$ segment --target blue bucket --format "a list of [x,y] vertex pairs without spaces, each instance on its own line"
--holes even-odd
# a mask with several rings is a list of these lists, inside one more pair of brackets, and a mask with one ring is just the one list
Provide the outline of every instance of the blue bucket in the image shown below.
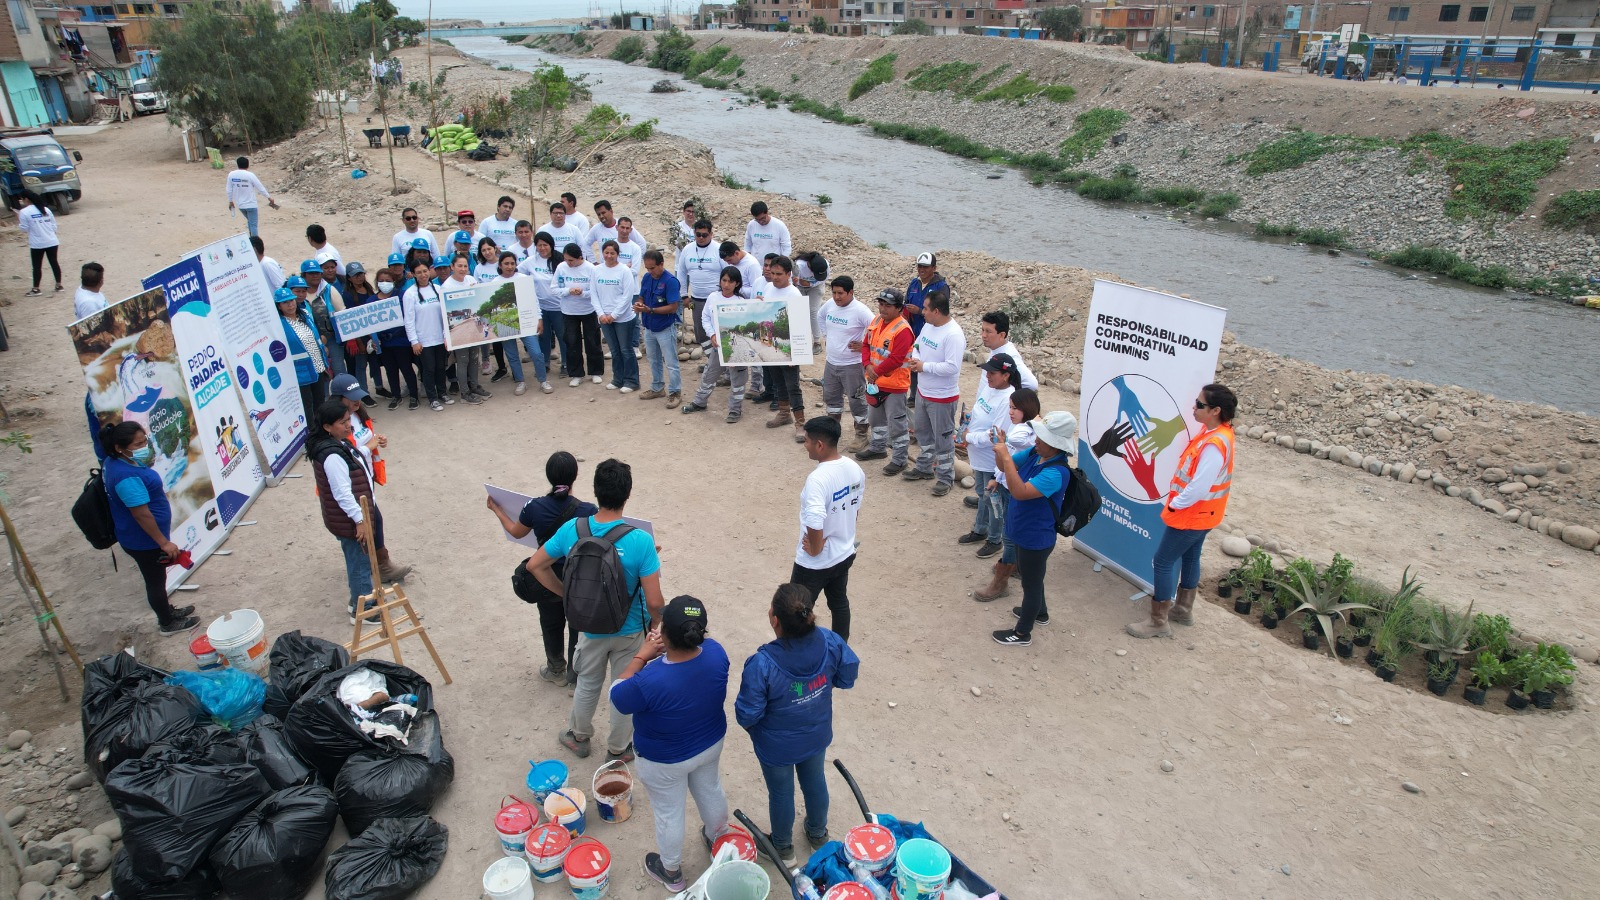
[[542,761],[529,761],[530,769],[526,781],[527,788],[533,793],[536,804],[542,806],[546,798],[554,791],[566,786],[569,773],[567,765],[559,760],[546,760]]

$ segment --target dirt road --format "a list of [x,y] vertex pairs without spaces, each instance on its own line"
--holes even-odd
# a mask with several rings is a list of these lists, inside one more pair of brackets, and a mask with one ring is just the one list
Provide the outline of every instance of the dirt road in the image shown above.
[[[971,522],[959,499],[869,471],[852,592],[862,680],[837,700],[834,755],[849,763],[876,807],[924,822],[1017,899],[1066,897],[1580,896],[1600,878],[1590,836],[1600,831],[1594,667],[1584,666],[1568,710],[1531,716],[1479,710],[1378,681],[1366,667],[1290,648],[1219,606],[1204,603],[1176,640],[1138,642],[1121,632],[1137,616],[1129,585],[1061,546],[1046,579],[1054,617],[1025,651],[994,646],[988,632],[1011,624],[1010,599],[984,606],[969,599],[987,567],[955,542]],[[418,897],[454,900],[477,895],[481,870],[500,855],[490,821],[504,793],[522,793],[528,760],[565,757],[584,787],[599,760],[574,761],[555,746],[572,693],[541,682],[536,612],[512,596],[506,576],[526,551],[507,542],[483,504],[485,482],[537,494],[547,454],[565,448],[582,459],[582,484],[608,455],[631,462],[636,483],[629,513],[652,520],[663,551],[663,589],[705,599],[713,633],[737,664],[771,635],[763,612],[793,558],[798,487],[811,465],[786,432],[685,416],[589,386],[515,398],[503,391],[481,406],[378,414],[391,481],[381,496],[394,556],[418,567],[408,586],[456,680],[445,688],[420,651],[406,658],[433,681],[457,780],[434,814],[453,831],[445,869]],[[1594,637],[1596,558],[1433,493],[1245,440],[1229,520],[1325,560],[1335,548],[1390,583],[1409,565],[1436,597],[1510,615],[1538,635],[1581,643]],[[0,250],[10,276],[0,283],[13,349],[0,356],[0,385],[17,426],[32,434],[32,455],[0,449],[8,507],[67,627],[88,657],[130,644],[154,664],[185,665],[185,640],[156,637],[132,567],[88,550],[66,513],[91,462],[81,405],[82,377],[64,334],[71,294],[22,299],[26,254],[9,229]],[[67,271],[92,258],[106,264],[108,296],[132,294],[140,276],[239,226],[227,217],[221,172],[182,162],[176,136],[156,117],[81,138],[87,197],[60,225]],[[347,640],[341,556],[321,524],[308,476],[267,491],[225,545],[233,554],[207,561],[186,598],[206,619],[241,606],[261,610],[271,635],[292,629]],[[259,156],[258,171],[284,208],[262,213],[267,252],[289,267],[305,255],[304,225],[321,222],[348,260],[382,260],[401,205],[416,205],[438,220],[437,169],[419,153],[398,152],[401,176],[430,188],[388,198],[386,177],[353,182],[327,160],[330,136],[313,134]],[[30,727],[39,746],[78,748],[76,705],[59,703],[31,621],[7,588],[0,657],[6,693],[0,731]],[[653,839],[648,801],[639,793],[631,822],[591,827],[617,853],[612,897],[663,897],[638,868]],[[731,803],[765,822],[765,791],[747,739],[733,726],[722,766]],[[681,179],[649,202],[665,211],[693,191],[733,218],[752,195],[711,185],[714,170],[685,153]],[[616,169],[552,177],[547,190],[593,198],[618,186]],[[451,205],[490,209],[501,189],[450,170]],[[856,820],[847,791],[835,780],[831,824],[836,836]],[[110,816],[94,788],[80,794],[78,819],[90,826]],[[1045,408],[1077,409],[1077,395],[1046,388]],[[684,855],[691,875],[705,865],[704,849],[691,840]],[[1207,584],[1224,566],[1213,540],[1206,553]],[[8,769],[0,774],[8,805],[22,782]],[[611,199],[643,206],[648,183]]]

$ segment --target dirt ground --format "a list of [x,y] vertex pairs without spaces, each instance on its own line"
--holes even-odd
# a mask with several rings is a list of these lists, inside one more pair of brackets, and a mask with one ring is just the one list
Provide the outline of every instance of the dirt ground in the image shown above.
[[[869,471],[853,588],[860,685],[837,698],[834,756],[851,766],[873,806],[926,825],[1013,897],[1580,896],[1600,878],[1590,836],[1599,830],[1594,667],[1584,667],[1565,711],[1499,715],[1378,681],[1365,666],[1290,648],[1222,607],[1204,603],[1176,640],[1137,642],[1121,632],[1138,614],[1126,583],[1060,546],[1046,579],[1054,619],[1026,650],[997,648],[988,632],[1011,624],[1010,599],[986,607],[969,599],[988,568],[954,543],[971,520],[957,498]],[[574,761],[556,746],[571,694],[540,681],[536,612],[513,597],[505,578],[523,553],[505,540],[483,502],[484,482],[537,493],[548,453],[565,448],[581,458],[585,484],[597,462],[613,455],[634,466],[632,514],[653,521],[662,549],[664,591],[705,599],[713,632],[737,664],[770,636],[763,611],[793,557],[798,489],[811,464],[785,430],[766,430],[755,413],[733,427],[585,385],[515,398],[504,381],[482,407],[376,413],[389,442],[390,484],[381,495],[394,556],[418,567],[407,585],[455,679],[447,688],[416,645],[405,658],[433,682],[457,780],[433,812],[454,837],[443,871],[417,896],[453,900],[476,895],[481,871],[499,855],[491,820],[502,795],[522,792],[529,759],[566,758],[584,788],[599,759]],[[1432,596],[1508,615],[1534,633],[1576,642],[1592,637],[1597,558],[1444,497],[1256,442],[1241,442],[1231,523],[1322,559],[1339,549],[1369,574],[1392,582],[1407,565],[1421,571]],[[0,451],[7,505],[69,631],[87,657],[130,644],[155,664],[184,664],[186,640],[156,636],[132,566],[88,549],[66,513],[91,461],[81,410],[81,377],[62,329],[71,317],[69,292],[25,300],[26,252],[8,231],[0,289],[13,349],[0,356],[0,388],[17,425],[32,434],[33,454]],[[177,136],[157,117],[79,137],[88,196],[60,226],[67,272],[91,258],[106,264],[108,297],[134,293],[140,276],[243,225],[227,215],[220,171],[182,162]],[[205,620],[240,606],[260,610],[272,635],[291,629],[347,641],[342,566],[335,541],[322,529],[308,476],[266,491],[225,547],[197,573],[192,601]],[[417,151],[397,152],[400,175],[420,188],[391,199],[378,172],[360,184],[288,174],[283,164],[329,146],[315,133],[257,156],[266,185],[302,184],[261,215],[268,252],[289,268],[305,254],[304,225],[320,221],[347,260],[381,260],[403,204],[417,204],[438,231],[437,168]],[[0,733],[24,726],[76,751],[78,708],[61,702],[15,589],[5,587],[0,667],[9,695],[0,707]],[[662,896],[639,868],[653,840],[648,802],[639,796],[631,822],[591,828],[616,853],[612,897]],[[733,727],[722,763],[730,803],[765,822],[764,789],[747,739]],[[709,169],[684,163],[686,184],[626,183],[616,202],[668,210],[688,189],[735,213]],[[616,188],[625,154],[572,176],[549,175],[549,194]],[[500,189],[451,169],[450,206],[489,211]],[[833,833],[858,821],[847,790],[833,778]],[[1077,409],[1078,397],[1053,385],[1043,391],[1046,408]],[[872,265],[909,273],[909,260],[873,250]],[[1205,555],[1208,584],[1226,565],[1213,540]],[[684,858],[691,877],[705,865],[704,849],[690,841]],[[104,800],[90,788],[85,823],[106,819]]]

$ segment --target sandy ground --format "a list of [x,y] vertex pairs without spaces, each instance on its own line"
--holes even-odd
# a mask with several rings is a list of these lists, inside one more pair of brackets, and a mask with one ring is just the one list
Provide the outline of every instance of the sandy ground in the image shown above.
[[[1053,619],[1027,650],[997,648],[988,632],[1010,624],[1010,599],[986,607],[969,599],[988,567],[954,542],[971,521],[958,499],[870,471],[853,586],[860,685],[838,697],[833,751],[854,770],[871,804],[919,820],[1016,899],[1079,896],[1313,897],[1580,896],[1600,878],[1590,835],[1599,831],[1594,668],[1585,668],[1563,712],[1499,715],[1378,681],[1365,667],[1290,648],[1221,607],[1203,603],[1176,641],[1135,642],[1121,631],[1137,614],[1129,585],[1061,546],[1047,578]],[[793,557],[798,489],[810,465],[787,431],[688,416],[590,385],[513,398],[505,381],[482,407],[376,413],[389,445],[390,485],[381,495],[394,556],[418,567],[408,586],[456,681],[446,688],[417,645],[405,657],[434,682],[457,781],[434,811],[454,838],[442,872],[417,896],[442,900],[476,896],[480,872],[499,855],[491,823],[502,794],[523,791],[528,760],[565,757],[584,787],[599,760],[573,761],[556,746],[571,694],[540,681],[536,611],[514,598],[505,579],[524,552],[505,541],[483,501],[484,482],[537,493],[548,453],[567,448],[583,460],[583,481],[609,455],[632,463],[636,488],[628,512],[653,521],[662,547],[664,591],[699,595],[735,665],[770,636],[763,611]],[[1507,613],[1538,632],[1560,638],[1589,630],[1596,557],[1500,522],[1460,502],[1253,442],[1241,444],[1232,523],[1274,535],[1305,552],[1340,550],[1382,579],[1419,565],[1433,595]],[[13,348],[0,357],[0,384],[16,425],[33,434],[33,455],[0,454],[9,508],[67,627],[87,657],[130,643],[155,663],[184,663],[184,640],[156,637],[132,567],[87,550],[66,512],[91,462],[81,411],[81,379],[64,333],[71,293],[24,299],[26,252],[8,237],[0,291]],[[108,266],[108,296],[131,294],[142,274],[243,225],[226,214],[221,172],[182,162],[176,135],[157,117],[80,138],[88,196],[61,228],[67,270],[92,257]],[[267,491],[226,545],[194,578],[203,618],[244,606],[262,611],[272,634],[292,629],[346,641],[341,557],[320,523],[308,476]],[[285,192],[282,211],[262,213],[269,253],[288,266],[304,255],[303,226],[321,221],[348,260],[382,258],[402,204],[433,205],[437,171],[421,153],[400,152],[401,176],[425,186],[409,196],[334,203],[323,191]],[[75,747],[77,705],[58,703],[48,666],[15,592],[6,587],[0,658],[8,696],[0,710],[0,733],[23,726]],[[616,852],[612,897],[663,896],[638,869],[652,842],[648,802],[638,799],[633,821],[592,830]],[[765,822],[764,789],[746,737],[733,728],[722,765],[730,802]],[[450,171],[451,205],[490,209],[501,190]],[[847,791],[833,778],[835,835],[858,821]],[[549,191],[596,195],[593,175],[551,176]],[[257,168],[270,188],[286,181],[282,152]],[[83,802],[87,825],[105,819],[104,799],[91,789]],[[1048,388],[1045,407],[1077,409],[1077,396]],[[1208,583],[1225,565],[1213,542],[1206,555]],[[691,841],[686,866],[697,875],[706,854]],[[693,190],[724,202],[709,184]]]

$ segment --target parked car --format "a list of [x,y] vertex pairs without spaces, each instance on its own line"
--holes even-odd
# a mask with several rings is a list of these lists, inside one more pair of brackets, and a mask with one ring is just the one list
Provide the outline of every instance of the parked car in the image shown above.
[[131,92],[135,115],[167,111],[168,106],[167,100],[164,95],[157,91],[150,79],[138,79],[132,84]]
[[38,195],[63,215],[70,210],[70,203],[82,199],[82,186],[75,162],[82,161],[81,153],[69,151],[58,142],[50,128],[39,129],[16,129],[0,131],[0,161],[7,165],[0,165],[0,186],[6,205],[13,209],[20,209],[23,190],[30,191]]

